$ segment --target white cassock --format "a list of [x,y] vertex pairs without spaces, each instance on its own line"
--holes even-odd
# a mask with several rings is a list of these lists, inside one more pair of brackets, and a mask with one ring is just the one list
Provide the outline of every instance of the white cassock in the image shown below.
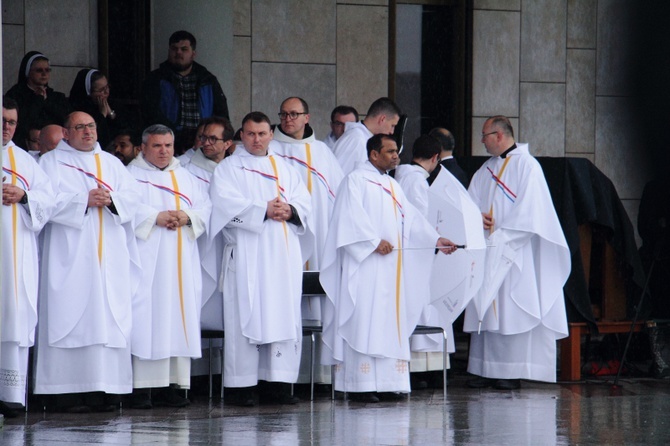
[[25,406],[25,397],[29,347],[34,345],[34,337],[37,320],[37,306],[39,271],[38,266],[38,234],[47,222],[55,207],[55,197],[49,178],[30,155],[10,141],[2,150],[2,170],[3,184],[11,184],[24,190],[28,200],[26,204],[16,203],[2,207],[2,255],[1,259],[2,277],[0,302],[0,401],[19,403]]
[[[397,167],[395,171],[395,177],[409,200],[424,217],[428,218],[429,200],[429,187],[427,180],[429,174],[422,166],[413,164],[404,164]],[[442,370],[443,366],[442,357],[443,348],[441,335],[426,335],[413,338],[411,344],[412,354],[411,371],[416,372],[435,370]],[[432,305],[427,304],[419,320],[418,325],[439,326],[445,329],[447,333],[447,350],[450,354],[455,351],[452,326],[449,322],[441,320],[437,311]],[[449,362],[447,358],[447,366]]]
[[[136,180],[141,199],[134,223],[142,267],[142,279],[133,300],[133,323],[132,346],[134,388],[163,387],[173,384],[188,388],[190,384],[190,359],[200,357],[200,315],[202,295],[202,282],[197,238],[204,234],[209,223],[211,207],[206,186],[181,166],[175,157],[163,171],[152,165],[140,154],[128,166],[128,170]],[[183,210],[191,220],[191,226],[184,226],[171,230],[155,225],[159,212],[168,210]]]
[[[202,276],[202,304],[200,326],[202,330],[223,330],[223,294],[219,282],[221,271],[223,253],[226,246],[223,235],[220,231],[214,238],[213,242],[209,243],[209,237],[204,235],[197,239],[200,257]],[[212,373],[221,373],[219,352],[222,348],[222,339],[207,339],[207,344],[203,345],[202,358],[192,361],[191,376],[204,375],[209,374],[209,366],[212,365]],[[205,157],[200,149],[194,152],[185,168],[207,187],[208,194],[212,175],[218,163]]]
[[[568,336],[563,288],[570,271],[570,254],[540,165],[529,153],[528,144],[520,144],[504,158],[492,157],[476,172],[470,184],[469,193],[484,214],[492,211],[495,225],[487,240],[490,250],[505,251],[505,256],[513,263],[495,295],[495,299],[483,318],[480,335],[478,317],[472,302],[466,310],[464,331],[471,332],[470,354],[468,371],[479,376],[501,379],[527,379],[550,382],[556,382],[556,340]],[[496,274],[494,269],[486,272],[488,280]],[[487,293],[486,278],[480,293]],[[505,262],[494,262],[499,267]]]
[[410,337],[429,298],[429,282],[434,249],[398,250],[383,256],[374,252],[382,239],[399,248],[435,246],[439,235],[407,199],[398,183],[388,175],[380,173],[371,163],[365,162],[345,178],[339,189],[327,239],[320,280],[328,296],[327,304],[324,309],[324,325],[322,363],[327,365],[336,364],[335,389],[342,391],[364,392],[373,391],[410,391],[408,364],[410,357]]
[[[213,208],[209,241],[222,230],[230,243],[230,254],[223,259],[223,268],[225,344],[224,385],[230,387],[246,387],[256,385],[258,380],[289,382],[295,382],[298,375],[302,337],[300,306],[302,286],[302,268],[305,260],[310,256],[314,243],[310,224],[311,198],[297,171],[269,150],[267,156],[255,156],[241,148],[225,159],[215,169],[210,191]],[[293,206],[302,225],[266,219],[267,202],[277,198]]]
[[[310,194],[312,208],[311,217],[316,246],[311,257],[305,263],[305,271],[319,271],[321,258],[323,254],[328,227],[335,200],[336,192],[344,176],[337,160],[330,149],[323,143],[315,139],[313,131],[309,126],[305,126],[305,138],[297,140],[282,132],[281,128],[277,126],[274,131],[274,140],[278,143],[272,145],[274,152],[294,167],[300,174]],[[303,320],[316,321],[321,322],[321,305],[326,296],[312,296],[302,299],[301,310]],[[300,377],[299,382],[309,382],[309,354],[303,354]],[[330,374],[327,366],[315,371],[315,382],[329,382]],[[308,353],[309,344],[303,344],[304,353]],[[320,355],[320,342],[316,347],[316,355]]]
[[332,132],[331,132],[327,135],[326,139],[323,140],[323,142],[332,152],[332,148],[333,150],[335,144],[337,141],[334,136]]
[[339,163],[345,175],[356,169],[358,164],[366,162],[368,158],[367,153],[367,142],[373,135],[362,122],[347,122],[345,125],[345,132],[336,142],[332,150]]
[[[41,257],[40,301],[35,390],[36,394],[51,394],[101,391],[114,394],[131,393],[132,379],[130,344],[132,320],[131,299],[140,278],[139,256],[131,223],[140,200],[135,181],[118,158],[101,150],[99,143],[89,152],[78,151],[62,140],[55,149],[43,155],[39,163],[51,180],[56,194],[56,211],[45,228]],[[89,191],[97,187],[109,190],[114,207],[87,208]]]

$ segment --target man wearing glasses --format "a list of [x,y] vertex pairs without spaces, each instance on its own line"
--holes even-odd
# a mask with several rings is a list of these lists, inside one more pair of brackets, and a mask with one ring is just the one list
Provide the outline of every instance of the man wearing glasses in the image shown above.
[[363,163],[368,160],[366,145],[368,140],[373,136],[379,134],[393,135],[396,126],[400,120],[401,110],[390,98],[379,98],[371,104],[366,116],[362,122],[358,123],[352,123],[346,126],[345,132],[335,145],[333,151],[345,175],[349,173],[355,169],[359,163]]
[[114,155],[103,151],[97,141],[96,123],[91,116],[82,112],[72,112],[66,119],[62,140],[55,149],[41,156],[39,163],[51,180],[56,196],[56,210],[44,229],[44,239],[41,256],[45,270],[41,274],[35,393],[57,395],[53,404],[47,404],[48,409],[80,413],[95,411],[112,411],[118,407],[118,395],[132,392],[131,345],[131,297],[139,281],[140,273],[138,251],[131,224],[140,198],[137,192],[137,183]]
[[7,96],[13,99],[18,103],[19,111],[18,125],[15,134],[14,139],[20,143],[28,139],[28,131],[31,126],[42,126],[50,124],[62,125],[67,114],[72,110],[69,102],[64,94],[53,90],[49,85],[51,69],[49,59],[38,51],[30,51],[24,57],[21,62],[18,75],[18,82],[7,91]]
[[[316,248],[304,266],[306,271],[319,271],[322,252],[335,199],[335,194],[343,177],[343,173],[336,158],[328,147],[320,141],[316,140],[313,130],[309,125],[310,118],[308,104],[302,98],[290,97],[282,102],[279,113],[280,123],[274,130],[275,152],[295,168],[300,174],[311,196],[313,225],[316,241]],[[321,304],[325,296],[311,296],[302,300],[302,318],[307,320],[321,321]],[[303,344],[306,350],[302,360],[300,382],[309,382],[309,344]],[[327,367],[323,367],[317,372],[316,382],[327,382],[329,375]],[[316,346],[320,350],[320,342]]]
[[491,158],[474,174],[468,192],[482,213],[484,234],[487,238],[486,278],[476,298],[482,302],[484,314],[478,314],[472,305],[465,312],[464,331],[471,333],[468,371],[479,377],[466,383],[471,388],[495,387],[500,390],[514,390],[520,388],[520,379],[556,382],[556,340],[568,336],[563,287],[570,272],[570,253],[542,170],[536,159],[530,155],[528,144],[516,144],[510,120],[503,116],[494,116],[485,121],[480,138]]
[[347,122],[359,122],[359,115],[354,107],[343,105],[335,107],[331,113],[331,121],[330,123],[331,131],[327,137],[323,142],[332,150],[337,140],[341,137],[345,130],[345,126]]

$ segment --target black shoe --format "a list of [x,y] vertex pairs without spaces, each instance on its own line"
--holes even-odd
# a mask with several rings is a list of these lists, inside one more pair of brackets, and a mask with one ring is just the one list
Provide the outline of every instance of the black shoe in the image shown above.
[[65,407],[62,408],[61,411],[66,413],[77,414],[82,414],[89,413],[92,411],[90,406],[81,404],[80,405],[76,405]]
[[103,404],[101,405],[91,406],[90,409],[93,412],[101,413],[108,412],[112,412],[116,411],[119,407],[118,405],[114,404]]
[[495,385],[497,381],[496,379],[481,377],[477,377],[466,382],[466,386],[470,388],[478,389],[496,386]]
[[406,393],[396,392],[378,392],[376,396],[377,396],[379,400],[384,401],[400,401],[406,398],[407,394]]
[[255,397],[254,392],[255,387],[247,387],[245,388],[238,388],[234,390],[234,395],[229,399],[230,404],[240,407],[252,407],[256,405],[256,401]]
[[129,408],[134,409],[138,409],[145,410],[152,409],[153,407],[149,391],[149,389],[134,389],[128,401]]
[[261,381],[258,386],[260,403],[265,404],[273,404],[292,405],[297,404],[300,400],[295,396],[291,394],[291,384],[280,382],[265,382]]
[[348,392],[348,398],[352,401],[364,403],[378,403],[380,400],[378,396],[373,392]]
[[13,418],[18,417],[19,413],[19,411],[18,410],[11,407],[6,403],[2,401],[0,401],[0,414],[1,414],[8,418]]
[[170,387],[169,387],[158,390],[152,400],[153,405],[157,407],[169,407],[180,408],[188,406],[190,403],[189,399],[183,397],[178,394],[177,389]]
[[520,388],[520,379],[500,379],[495,382],[494,388],[500,390],[516,390]]

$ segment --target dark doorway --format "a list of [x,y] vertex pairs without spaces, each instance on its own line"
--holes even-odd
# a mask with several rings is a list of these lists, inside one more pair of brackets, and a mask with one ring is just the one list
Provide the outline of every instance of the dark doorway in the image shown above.
[[393,11],[392,24],[396,30],[392,40],[392,65],[394,69],[391,78],[391,94],[408,117],[405,135],[405,149],[402,157],[404,162],[411,159],[410,147],[417,137],[438,126],[448,128],[456,138],[456,156],[469,155],[470,139],[470,124],[468,119],[470,106],[470,77],[471,64],[469,60],[471,36],[471,8],[467,7],[467,0],[440,1],[397,2]]

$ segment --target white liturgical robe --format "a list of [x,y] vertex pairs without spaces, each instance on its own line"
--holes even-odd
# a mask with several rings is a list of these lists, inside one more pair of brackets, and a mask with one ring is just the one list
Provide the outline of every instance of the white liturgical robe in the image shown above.
[[[266,156],[254,156],[241,147],[233,155],[223,160],[215,170],[210,190],[213,209],[209,237],[210,241],[222,230],[230,242],[230,251],[224,260],[224,314],[226,331],[225,386],[242,387],[255,385],[258,378],[273,381],[294,382],[297,377],[302,333],[300,307],[302,283],[302,268],[305,260],[310,257],[314,244],[310,218],[311,198],[297,171],[270,150]],[[283,347],[274,355],[291,364],[276,374],[272,365],[263,370],[263,363],[249,364],[246,368],[236,362],[235,350],[240,343],[253,346],[283,343]],[[294,208],[301,225],[265,219],[268,202],[277,197]]]
[[[132,321],[131,298],[139,281],[139,257],[131,223],[139,201],[136,182],[116,157],[101,150],[98,144],[89,152],[76,150],[63,139],[57,147],[40,158],[40,165],[51,179],[56,195],[56,211],[45,228],[41,260],[39,320],[35,393],[58,393],[104,391],[110,393],[129,393],[132,389],[130,342]],[[113,206],[87,208],[89,191],[97,187],[110,191]]]
[[26,376],[28,364],[28,348],[34,345],[34,335],[37,322],[38,266],[38,234],[47,222],[55,207],[55,197],[49,178],[30,155],[10,141],[2,150],[2,170],[3,184],[11,184],[24,190],[27,198],[27,204],[17,203],[5,206],[2,210],[2,255],[1,259],[2,273],[2,283],[0,298],[0,342],[0,401],[25,404]]
[[336,142],[332,150],[339,163],[345,175],[356,169],[359,163],[364,163],[368,159],[366,146],[368,141],[373,135],[362,122],[347,122],[345,128],[345,132]]
[[[202,285],[199,254],[196,239],[204,234],[209,223],[211,206],[206,185],[191,174],[174,157],[166,168],[162,170],[150,165],[141,153],[129,164],[128,169],[137,182],[137,189],[142,197],[134,223],[142,265],[142,280],[133,299],[133,321],[132,354],[142,359],[158,360],[174,357],[200,357],[200,314],[202,295]],[[192,223],[173,230],[157,226],[156,221],[159,211],[180,210],[187,214]]]
[[[388,175],[380,173],[371,163],[365,162],[345,178],[339,190],[328,235],[320,280],[328,296],[328,304],[324,309],[324,347],[322,358],[323,364],[342,364],[336,368],[336,389],[347,391],[409,391],[409,376],[407,362],[410,358],[409,338],[425,305],[429,302],[429,283],[435,246],[439,236],[426,220],[407,199],[398,183]],[[374,252],[382,239],[400,249],[384,256]],[[388,364],[382,372],[378,365],[385,360]]]
[[470,195],[483,213],[493,212],[494,227],[488,236],[487,268],[484,284],[473,300],[494,296],[493,302],[481,321],[481,334],[479,318],[472,301],[466,311],[464,329],[472,333],[468,371],[481,376],[502,379],[528,379],[552,382],[556,381],[556,340],[568,336],[563,287],[570,272],[570,253],[540,165],[529,153],[528,144],[519,144],[504,157],[492,157],[475,173],[469,188]]

